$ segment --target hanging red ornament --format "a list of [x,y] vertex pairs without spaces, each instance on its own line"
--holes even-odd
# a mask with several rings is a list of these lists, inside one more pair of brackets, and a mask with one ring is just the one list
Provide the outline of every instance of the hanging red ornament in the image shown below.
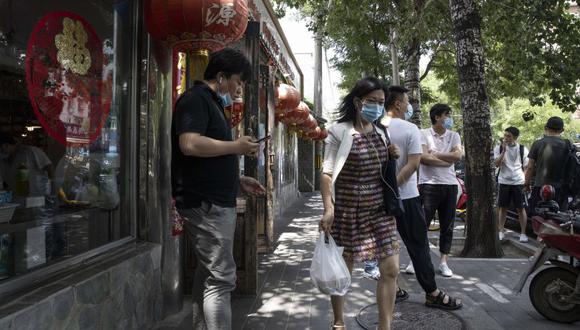
[[308,133],[315,129],[317,126],[317,120],[310,114],[308,118],[301,126],[301,130],[305,132],[306,133]]
[[144,10],[145,24],[148,32],[154,39],[166,41],[173,49],[179,51],[200,50],[217,51],[238,40],[242,37],[246,29],[248,21],[248,8],[245,0],[144,0]]
[[295,125],[299,125],[305,122],[310,114],[310,110],[308,106],[305,102],[300,102],[300,104],[295,108],[291,110],[286,114],[290,118],[290,122]]
[[313,130],[308,133],[305,135],[311,139],[315,139],[321,134],[321,130],[318,126]]
[[301,97],[300,93],[297,89],[292,86],[284,84],[280,84],[277,88],[277,95],[275,109],[277,113],[284,115],[290,110],[296,108],[300,103]]
[[318,141],[319,140],[323,141],[324,140],[328,137],[328,133],[326,129],[321,129],[321,131],[318,137]]

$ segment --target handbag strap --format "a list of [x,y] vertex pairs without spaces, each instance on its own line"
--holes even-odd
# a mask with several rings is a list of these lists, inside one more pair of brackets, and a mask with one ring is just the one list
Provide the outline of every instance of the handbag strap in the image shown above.
[[389,133],[386,126],[384,126],[378,119],[375,123],[375,124],[378,128],[382,129],[384,134],[387,146],[387,147],[391,145],[391,142]]

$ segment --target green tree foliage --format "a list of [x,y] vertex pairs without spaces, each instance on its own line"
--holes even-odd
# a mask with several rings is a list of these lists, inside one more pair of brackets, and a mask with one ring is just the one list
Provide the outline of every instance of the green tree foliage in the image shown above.
[[[494,106],[491,107],[492,126],[494,143],[497,143],[502,136],[505,129],[510,126],[514,126],[520,129],[520,142],[528,147],[537,139],[542,138],[545,124],[550,117],[555,116],[559,116],[563,118],[565,125],[565,131],[563,136],[573,141],[578,141],[575,134],[580,134],[580,119],[574,119],[570,113],[563,113],[559,107],[548,101],[542,106],[533,106],[528,99],[522,98],[514,98],[504,97],[496,101]],[[453,116],[455,120],[455,129],[461,133],[463,125],[462,116],[460,105],[440,87],[445,83],[434,76],[436,75],[430,75],[422,82],[422,89],[427,91],[432,94],[423,102],[422,113],[423,127],[430,127],[429,110],[436,102],[449,103],[453,111]]]
[[[580,95],[575,94],[580,82],[580,18],[568,12],[570,1],[564,0],[493,0],[482,2],[482,30],[486,61],[485,69],[488,94],[492,105],[496,105],[498,101],[504,97],[529,99],[533,105],[544,105],[549,100],[563,111],[574,111],[580,103]],[[454,101],[458,101],[458,85],[455,64],[455,54],[452,48],[444,45],[445,51],[441,52],[434,64],[437,77],[443,81],[441,87]]]
[[[494,139],[497,144],[499,140],[503,135],[503,131],[510,126],[516,126],[520,131],[519,142],[529,148],[533,142],[543,136],[544,127],[548,119],[553,116],[559,116],[563,118],[565,125],[565,130],[563,137],[567,138],[574,142],[577,141],[576,134],[580,132],[580,120],[574,119],[572,115],[561,112],[559,107],[549,102],[542,106],[532,106],[527,99],[511,99],[505,98],[492,109],[492,126],[494,134]],[[527,122],[524,118],[530,119]]]
[[[312,32],[322,34],[325,46],[333,48],[335,55],[330,59],[332,64],[340,71],[343,77],[340,87],[347,89],[357,80],[366,75],[374,75],[380,78],[384,78],[390,75],[390,61],[388,55],[388,51],[385,47],[388,43],[388,26],[385,15],[379,15],[378,5],[372,0],[365,0],[358,2],[351,0],[275,0],[276,6],[275,10],[280,17],[285,16],[287,8],[294,8],[299,10],[300,14]],[[374,7],[374,10],[367,10]]]
[[[491,105],[495,107],[502,98],[527,98],[534,105],[554,104],[564,111],[574,111],[580,103],[580,96],[575,92],[580,86],[580,18],[569,13],[570,0],[488,0],[482,2],[482,35],[486,62],[485,69],[487,89]],[[455,46],[451,37],[449,4],[447,0],[323,0],[276,0],[278,14],[283,15],[286,7],[298,8],[312,31],[320,29],[325,37],[325,44],[336,50],[332,62],[344,76],[343,87],[348,88],[364,75],[374,75],[388,81],[391,74],[389,44],[389,29],[395,28],[399,36],[397,41],[400,51],[400,59],[404,69],[411,39],[418,38],[421,42],[420,54],[432,58],[427,71],[434,72],[442,82],[440,89],[446,93],[448,102],[459,104],[459,97],[455,53]]]
[[391,23],[389,16],[384,14],[387,5],[387,1],[365,0],[360,1],[350,0],[343,0],[332,6],[332,15],[329,15],[326,22],[325,31],[327,42],[335,51],[335,55],[331,61],[344,77],[341,87],[348,89],[359,79],[364,76],[374,76],[385,81],[391,75],[389,45],[389,27]]

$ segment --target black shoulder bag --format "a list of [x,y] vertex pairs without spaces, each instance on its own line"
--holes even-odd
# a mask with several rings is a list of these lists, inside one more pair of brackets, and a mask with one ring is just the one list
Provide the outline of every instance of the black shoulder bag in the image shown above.
[[[397,160],[389,155],[382,174],[383,188],[383,198],[386,210],[388,214],[396,217],[400,217],[404,215],[404,207],[398,190],[397,179]],[[391,142],[386,127],[379,125],[379,126],[384,132],[387,143],[387,149],[391,144]]]

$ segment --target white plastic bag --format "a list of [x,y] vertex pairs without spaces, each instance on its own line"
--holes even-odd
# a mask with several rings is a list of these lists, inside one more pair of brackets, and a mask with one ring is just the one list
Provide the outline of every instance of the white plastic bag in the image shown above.
[[346,294],[351,284],[351,276],[346,264],[342,256],[344,248],[338,247],[331,236],[328,236],[328,243],[325,243],[325,234],[321,232],[315,248],[310,270],[311,279],[314,284],[322,293],[342,296]]

